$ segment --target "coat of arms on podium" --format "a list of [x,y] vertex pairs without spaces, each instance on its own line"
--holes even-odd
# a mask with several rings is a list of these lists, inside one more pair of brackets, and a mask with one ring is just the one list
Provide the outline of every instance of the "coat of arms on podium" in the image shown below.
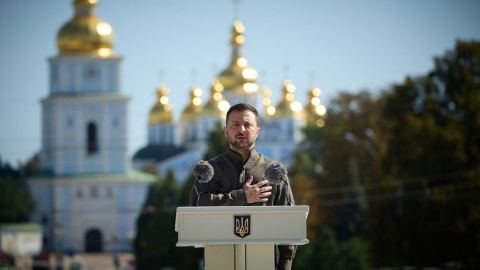
[[249,215],[234,215],[234,234],[240,238],[244,238],[250,235],[251,231],[251,216]]

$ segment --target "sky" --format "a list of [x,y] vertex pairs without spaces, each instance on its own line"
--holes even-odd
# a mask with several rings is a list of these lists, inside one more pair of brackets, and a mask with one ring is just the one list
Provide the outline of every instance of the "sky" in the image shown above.
[[[480,0],[368,0],[364,1],[280,0],[99,0],[96,12],[98,16],[112,26],[115,36],[114,53],[123,57],[121,65],[121,92],[130,98],[128,109],[128,140],[130,157],[147,143],[148,114],[156,101],[155,91],[159,83],[164,83],[170,90],[169,97],[174,110],[174,121],[178,122],[182,111],[190,101],[188,94],[194,83],[204,90],[203,102],[207,101],[212,80],[229,64],[231,52],[230,33],[234,19],[240,19],[245,27],[246,42],[242,51],[250,66],[258,71],[258,85],[267,85],[273,92],[272,100],[275,105],[280,100],[283,81],[288,78],[296,87],[295,98],[305,105],[308,91],[313,85],[322,89],[321,101],[328,107],[330,101],[343,91],[354,93],[365,89],[375,94],[395,83],[400,83],[408,76],[419,76],[428,73],[434,66],[433,59],[454,48],[457,40],[480,40]],[[41,149],[41,100],[49,96],[49,82],[48,59],[57,56],[56,38],[60,27],[73,17],[73,0],[0,0],[0,158],[14,166],[25,162]]]

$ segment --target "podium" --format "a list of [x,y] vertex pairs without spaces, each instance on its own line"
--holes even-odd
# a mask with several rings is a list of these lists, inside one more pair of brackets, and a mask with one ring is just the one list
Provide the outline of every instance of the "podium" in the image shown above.
[[226,269],[244,270],[263,269],[275,269],[275,245],[303,245],[308,243],[306,236],[306,223],[309,207],[305,205],[298,206],[225,206],[203,207],[177,207],[175,229],[178,234],[177,247],[193,246],[205,248],[205,266],[207,270]]

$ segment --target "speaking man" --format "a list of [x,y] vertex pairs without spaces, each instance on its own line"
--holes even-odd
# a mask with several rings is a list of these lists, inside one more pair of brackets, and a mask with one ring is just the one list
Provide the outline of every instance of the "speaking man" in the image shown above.
[[[269,181],[263,178],[266,166],[275,161],[255,151],[255,141],[260,131],[258,111],[252,106],[243,102],[230,107],[227,113],[224,132],[229,142],[229,149],[224,153],[207,162],[214,168],[214,174],[210,181],[196,184],[197,191],[192,189],[190,200],[190,205],[209,206],[247,206],[254,205],[258,206],[287,205],[289,201],[293,203],[294,199],[291,191],[286,192],[289,187],[286,183],[272,186],[268,185]],[[296,251],[296,246],[278,246],[277,269],[291,269],[292,262]]]

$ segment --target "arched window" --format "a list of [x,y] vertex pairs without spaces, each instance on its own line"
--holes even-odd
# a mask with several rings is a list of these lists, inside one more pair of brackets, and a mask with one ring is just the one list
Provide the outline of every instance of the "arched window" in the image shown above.
[[90,122],[87,127],[87,151],[88,155],[92,155],[98,152],[99,147],[98,144],[98,133],[96,124],[92,122]]

